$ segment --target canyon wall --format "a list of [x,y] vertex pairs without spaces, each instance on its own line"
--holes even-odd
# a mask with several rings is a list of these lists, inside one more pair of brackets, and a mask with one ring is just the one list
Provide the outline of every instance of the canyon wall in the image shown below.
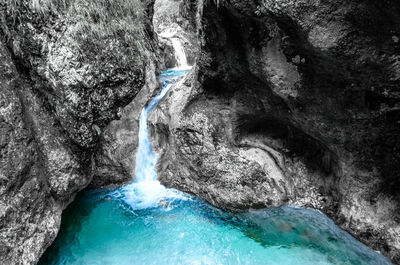
[[[147,71],[149,75],[146,79],[145,85],[133,100],[125,107],[119,109],[118,119],[113,121],[102,130],[100,145],[95,155],[96,165],[94,178],[89,187],[94,188],[103,187],[118,186],[133,180],[136,163],[136,157],[138,142],[138,136],[139,118],[142,108],[148,101],[151,98],[157,94],[160,90],[153,88],[158,87],[158,80],[154,73],[157,69],[152,69],[152,71]],[[175,38],[180,41],[188,57],[187,62],[192,65],[198,52],[197,31],[195,20],[192,19],[192,15],[196,15],[190,7],[189,3],[184,1],[166,0],[156,0],[154,3],[154,13],[153,20],[154,30],[158,43],[156,51],[157,59],[161,69],[172,68],[177,67],[177,62],[175,58],[175,52],[170,39]]]
[[310,1],[232,0],[228,1],[187,1],[185,10],[197,24],[199,47],[197,64],[188,77],[173,88],[159,108],[151,115],[153,138],[156,148],[161,155],[158,166],[160,179],[164,184],[196,195],[219,207],[235,210],[286,205],[298,205],[319,209],[330,216],[337,224],[371,247],[390,257],[396,263],[400,263],[400,170],[400,31],[400,4],[395,1]]
[[159,47],[160,53],[163,57],[164,69],[175,68],[178,64],[175,58],[175,51],[172,43],[172,39],[178,40],[182,45],[185,51],[187,58],[188,65],[193,65],[195,62],[198,50],[196,21],[191,17],[193,13],[191,9],[188,9],[188,5],[190,8],[190,3],[182,0],[155,0],[154,9],[155,10],[153,20],[154,29],[159,38]]
[[[151,94],[159,87],[155,77],[158,68],[156,54],[157,41],[152,29],[153,1],[88,1],[84,0],[40,1],[0,1],[0,213],[0,264],[34,264],[57,235],[62,211],[73,199],[76,193],[87,186],[94,176],[100,184],[111,170],[103,168],[107,163],[107,151],[111,149],[100,144],[102,132],[111,121],[119,117],[123,108],[144,90]],[[143,99],[137,102],[140,110],[145,103]],[[118,168],[111,171],[113,176]]]
[[[54,239],[59,228],[61,212],[82,188],[118,185],[132,180],[137,146],[138,117],[143,106],[160,89],[156,75],[159,67],[173,67],[175,63],[169,38],[176,37],[182,42],[191,63],[197,63],[187,77],[176,84],[150,118],[154,147],[160,155],[158,166],[160,180],[166,185],[194,194],[219,207],[236,211],[253,208],[299,205],[321,210],[343,228],[371,247],[400,263],[400,93],[400,4],[396,1],[271,0],[187,1],[156,0],[156,16],[152,21],[154,1],[106,1],[71,0],[41,1],[0,1],[0,264],[33,264]],[[168,33],[158,41],[152,27],[153,22],[158,33]]]

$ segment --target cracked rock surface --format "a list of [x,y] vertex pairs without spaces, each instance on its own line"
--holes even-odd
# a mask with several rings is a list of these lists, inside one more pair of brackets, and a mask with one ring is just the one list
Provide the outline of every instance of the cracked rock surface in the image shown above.
[[400,148],[400,70],[399,65],[400,47],[398,42],[400,5],[395,1],[376,2],[372,1],[273,1],[200,1],[186,5],[197,20],[199,48],[197,64],[187,78],[174,86],[167,98],[151,116],[153,137],[158,152],[161,156],[158,166],[161,180],[164,184],[197,195],[220,207],[236,210],[284,205],[298,205],[320,209],[331,217],[337,224],[363,242],[391,258],[394,263],[400,263]]
[[[151,21],[153,1],[134,1],[127,3],[123,10],[103,6],[104,1],[97,1],[95,8],[83,0],[66,1],[62,7],[57,1],[43,2],[41,6],[34,6],[35,1],[22,1],[0,2],[0,212],[0,264],[35,264],[40,256],[56,237],[59,228],[62,210],[72,201],[76,193],[83,189],[94,179],[99,186],[110,176],[101,168],[106,162],[106,148],[99,149],[100,135],[110,122],[118,117],[118,112],[132,101],[145,86],[147,90],[155,90],[159,84],[146,81],[154,79],[158,67],[155,49],[157,42],[154,38]],[[125,29],[123,24],[135,23],[134,30]],[[140,7],[142,16],[133,18]],[[119,23],[114,23],[117,18]]]

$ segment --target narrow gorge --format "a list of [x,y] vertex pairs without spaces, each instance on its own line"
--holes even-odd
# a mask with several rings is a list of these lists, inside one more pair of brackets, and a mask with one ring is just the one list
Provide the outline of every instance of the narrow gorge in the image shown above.
[[303,264],[400,264],[400,5],[399,1],[263,0],[1,0],[0,6],[0,264]]

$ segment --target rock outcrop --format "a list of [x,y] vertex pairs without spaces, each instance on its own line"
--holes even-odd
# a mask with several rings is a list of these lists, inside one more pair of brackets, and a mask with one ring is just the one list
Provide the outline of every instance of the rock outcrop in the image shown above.
[[161,180],[164,184],[199,196],[217,206],[234,210],[285,205],[297,205],[317,208],[328,214],[336,223],[373,248],[382,252],[396,263],[400,263],[400,63],[400,44],[399,40],[400,4],[396,1],[314,1],[233,0],[229,1],[190,1],[186,7],[197,19],[200,45],[197,65],[187,78],[175,86],[161,105],[151,116],[153,136],[157,150],[161,155],[158,166]]
[[[99,187],[114,186],[121,185],[134,179],[134,172],[136,164],[136,157],[138,141],[137,135],[139,126],[138,121],[143,106],[154,96],[159,92],[158,87],[158,79],[153,75],[155,69],[146,72],[152,74],[146,78],[145,86],[130,104],[119,110],[119,119],[111,122],[102,132],[100,146],[95,156],[96,164],[95,176],[89,187],[95,188]],[[160,67],[169,68],[176,67],[175,52],[171,43],[171,38],[177,38],[183,45],[188,56],[188,64],[193,63],[197,52],[197,39],[195,23],[192,19],[192,15],[197,15],[185,5],[185,1],[179,0],[156,0],[154,4],[154,15],[153,22],[159,45],[158,48]]]
[[154,81],[157,68],[156,48],[157,44],[151,25],[153,1],[91,1],[81,0],[59,1],[23,1],[1,1],[0,6],[0,160],[0,264],[34,264],[56,236],[59,227],[62,210],[73,200],[75,194],[90,183],[94,174],[99,184],[106,173],[101,167],[107,162],[105,155],[94,155],[105,149],[98,150],[100,135],[109,122],[117,118],[119,111],[134,99],[145,88],[152,91],[159,87]]
[[[51,1],[21,0],[0,3],[0,264],[33,264],[55,237],[59,228],[61,212],[82,188],[123,184],[132,179],[137,145],[137,121],[142,107],[158,90],[157,61],[166,68],[175,66],[170,39],[175,37],[183,44],[190,64],[198,61],[188,76],[175,85],[160,106],[150,116],[154,146],[161,156],[158,165],[160,179],[164,184],[196,195],[219,207],[235,210],[286,205],[298,205],[316,208],[326,213],[339,225],[373,248],[382,252],[396,263],[400,263],[400,58],[400,4],[394,0],[381,1],[231,0],[205,0],[189,1],[157,0],[154,21],[152,0],[116,1],[61,0]],[[160,46],[152,28],[152,21],[160,37]]]
[[190,1],[178,0],[155,0],[154,9],[155,10],[153,20],[154,29],[159,39],[159,48],[160,52],[163,57],[164,68],[173,68],[179,65],[175,57],[175,52],[172,41],[174,39],[180,42],[187,56],[188,65],[194,65],[198,51],[196,20],[196,13],[192,12],[192,7]]

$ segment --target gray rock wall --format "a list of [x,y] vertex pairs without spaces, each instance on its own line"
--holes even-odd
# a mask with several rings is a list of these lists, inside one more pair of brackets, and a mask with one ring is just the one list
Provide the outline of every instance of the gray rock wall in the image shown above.
[[[219,207],[235,210],[295,204],[323,210],[339,225],[373,248],[392,258],[395,263],[400,263],[399,150],[399,109],[400,7],[396,1],[261,1],[179,1],[159,0],[159,6],[172,6],[179,14],[157,13],[154,23],[162,29],[162,22],[171,20],[179,29],[178,37],[187,39],[191,46],[187,46],[190,63],[197,55],[197,64],[188,77],[175,85],[167,97],[151,115],[151,128],[154,146],[161,156],[158,166],[160,179],[164,184],[196,195]],[[71,0],[41,2],[24,0],[0,3],[1,46],[0,53],[0,264],[33,264],[57,234],[61,213],[77,192],[89,185],[95,187],[118,185],[132,180],[137,144],[137,121],[142,107],[159,89],[156,73],[165,56],[152,30],[153,1],[116,1],[125,8],[114,9],[104,1]]]
[[[101,143],[95,157],[96,165],[95,176],[89,187],[95,188],[100,187],[120,185],[133,180],[136,160],[137,142],[138,122],[141,110],[148,100],[154,96],[159,92],[158,80],[153,74],[156,69],[151,69],[146,73],[153,73],[148,76],[147,75],[145,85],[137,95],[134,100],[125,107],[119,110],[119,119],[111,122],[103,131],[101,137]],[[197,15],[186,8],[187,2],[183,1],[165,0],[157,0],[154,4],[154,14],[153,21],[155,33],[160,34],[170,31],[174,33],[167,38],[158,35],[159,43],[158,50],[160,67],[169,68],[174,68],[176,64],[173,47],[171,45],[170,40],[171,36],[180,39],[184,45],[186,53],[188,57],[188,63],[193,63],[197,52],[197,37],[195,23],[192,24],[192,15]]]
[[152,117],[154,138],[161,157],[159,164],[160,177],[164,184],[195,194],[220,207],[238,210],[246,208],[275,206],[289,204],[317,208],[328,214],[339,225],[373,248],[392,258],[395,263],[400,262],[400,210],[399,151],[400,135],[399,60],[400,56],[399,29],[400,5],[395,1],[380,2],[368,1],[249,1],[200,1],[188,3],[188,9],[196,13],[200,45],[196,68],[187,79],[174,88]]
[[156,0],[154,6],[155,11],[153,19],[154,29],[158,36],[159,40],[159,50],[164,59],[164,69],[173,68],[177,66],[177,63],[175,57],[175,52],[171,42],[171,38],[176,38],[180,40],[185,51],[189,65],[194,65],[198,51],[197,31],[196,24],[196,13],[191,10],[191,1],[177,0]]
[[[97,154],[102,152],[98,145],[102,140],[101,135],[111,120],[117,119],[119,111],[134,99],[143,90],[156,90],[158,83],[154,82],[157,69],[156,47],[157,43],[152,31],[152,1],[114,1],[118,6],[109,5],[107,1],[90,1],[72,0],[68,1],[9,1],[0,3],[0,139],[0,264],[34,264],[57,235],[62,211],[73,199],[76,193],[86,187],[95,175],[96,183],[101,183],[110,175],[105,174]],[[142,99],[136,103],[142,108],[144,104]]]

